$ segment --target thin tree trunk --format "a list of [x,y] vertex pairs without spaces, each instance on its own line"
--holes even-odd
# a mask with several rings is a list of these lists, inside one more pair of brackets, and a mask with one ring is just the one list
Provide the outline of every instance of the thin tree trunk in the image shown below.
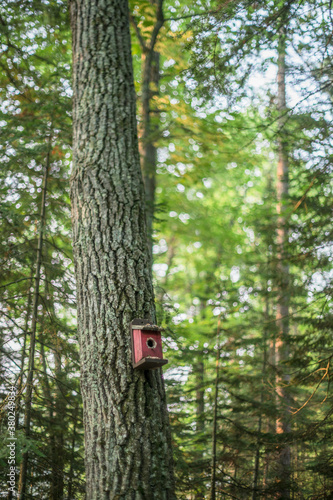
[[17,409],[15,415],[15,429],[18,429],[20,411],[21,395],[23,384],[24,371],[26,356],[26,351],[27,337],[30,319],[31,312],[32,298],[31,288],[33,279],[32,274],[32,268],[31,271],[31,278],[28,285],[28,298],[24,329],[24,339],[22,351],[21,364],[20,371],[18,379],[17,388],[17,396],[16,405]]
[[78,322],[81,363],[81,385],[84,409],[86,474],[87,496],[88,500],[137,498],[151,500],[174,499],[173,467],[169,426],[164,387],[161,370],[149,371],[133,370],[129,324],[134,317],[150,318],[155,322],[155,309],[146,229],[144,193],[137,140],[136,109],[130,42],[128,5],[126,0],[76,0],[71,2],[71,18],[73,37],[74,143],[73,175],[71,185],[74,251],[77,286]]
[[159,84],[159,74],[160,62],[159,64],[160,54],[152,49],[148,54],[143,53],[143,71],[142,94],[142,114],[141,133],[140,150],[141,162],[145,188],[146,210],[147,223],[148,243],[152,259],[152,241],[153,225],[155,205],[156,173],[157,161],[157,149],[155,144],[158,127],[156,117],[152,117],[152,100],[153,96],[158,94]]
[[[21,363],[17,386],[16,408],[15,415],[15,430],[18,430],[19,420],[20,415],[21,393],[23,385],[24,370],[26,355],[26,349],[27,337],[30,319],[31,311],[32,296],[31,289],[33,277],[31,275],[28,285],[28,297],[27,308],[24,327],[24,339],[22,351]],[[8,489],[7,500],[12,500],[13,494],[11,490]],[[32,275],[32,269],[31,272]]]
[[146,213],[147,223],[148,245],[152,263],[152,239],[155,204],[156,175],[157,161],[157,152],[156,141],[158,133],[158,120],[156,115],[159,111],[153,108],[153,98],[159,94],[160,72],[160,53],[154,50],[159,32],[164,23],[163,10],[163,0],[152,0],[152,4],[156,7],[156,20],[149,40],[145,41],[137,23],[133,17],[131,17],[142,51],[142,71],[141,94],[141,106],[140,139],[139,148],[141,160],[141,165],[145,189]]
[[76,426],[77,410],[76,408],[74,412],[73,427],[73,431],[71,449],[71,457],[69,474],[68,485],[68,493],[67,500],[72,500],[73,496],[73,484],[74,472],[75,454],[76,432]]
[[[203,355],[202,351],[198,353],[199,359],[195,366],[196,388],[196,430],[197,434],[202,433],[204,430],[205,425],[204,418],[204,393],[205,395],[204,386],[204,364],[202,359]],[[202,449],[199,448],[196,454],[199,465],[203,457]],[[204,500],[204,495],[201,491],[197,491],[195,495],[195,500]]]
[[[289,269],[286,260],[288,241],[288,232],[285,214],[289,193],[288,171],[289,167],[286,146],[286,133],[285,129],[286,117],[285,61],[286,53],[286,30],[284,26],[280,28],[278,48],[278,111],[279,115],[278,124],[279,128],[278,139],[277,193],[277,210],[278,214],[277,227],[277,274],[278,278],[277,289],[278,293],[276,318],[277,328],[277,336],[275,346],[277,404],[279,413],[279,417],[276,423],[276,432],[281,435],[291,432],[290,419],[290,404],[286,387],[289,382],[289,377],[285,372],[284,364],[289,356],[288,336],[289,328]],[[279,451],[278,464],[278,498],[290,499],[290,466],[291,460],[290,447],[283,443]]]
[[[54,417],[54,410],[53,412],[54,405],[50,386],[47,371],[47,366],[44,347],[45,336],[44,334],[42,340],[41,338],[40,347],[41,357],[43,369],[44,385],[43,389],[44,391],[44,397],[47,402],[49,415],[48,427],[50,439],[51,465],[52,474],[51,475],[50,500],[56,500],[57,498],[54,494],[54,487],[55,479],[54,475],[56,474],[54,464],[56,460],[55,446]],[[44,326],[42,322],[41,330],[44,330]],[[58,498],[61,500],[61,497]]]
[[[24,428],[26,438],[30,437],[32,399],[33,384],[34,364],[38,309],[39,293],[43,243],[43,236],[45,225],[47,182],[50,162],[51,140],[50,135],[43,180],[40,219],[40,225],[38,241],[36,265],[36,270],[34,280],[35,281],[32,312],[32,319],[30,339],[29,357],[29,361],[26,388],[25,401]],[[23,454],[20,469],[18,492],[18,496],[19,500],[23,500],[26,496],[27,479],[28,459],[29,455],[27,450]]]
[[[203,432],[204,428],[204,369],[204,364],[202,359],[197,362],[196,364],[195,372],[196,380],[196,427],[197,432]],[[199,356],[203,356],[203,352],[199,352]]]
[[[55,382],[56,384],[53,398],[48,382],[46,383],[50,393],[51,414],[50,419],[53,428],[50,428],[50,435],[52,438],[52,459],[51,468],[52,466],[51,483],[50,500],[62,500],[64,496],[64,435],[62,431],[64,418],[66,411],[66,403],[61,388],[61,381],[62,377],[61,362],[59,339],[57,335],[57,327],[51,326],[51,334],[50,343],[53,349]],[[51,317],[55,319],[56,313],[54,308],[53,289],[49,289],[49,280],[45,279],[45,293],[48,299],[50,306]],[[47,379],[46,368],[46,364],[44,370]],[[45,272],[46,278],[48,278],[46,270]],[[43,353],[44,356],[44,348]]]
[[266,290],[265,299],[265,323],[263,339],[263,346],[264,344],[263,353],[262,376],[262,380],[260,396],[260,412],[258,420],[258,426],[257,433],[258,433],[256,450],[253,483],[253,489],[252,500],[257,500],[260,496],[258,489],[259,474],[260,460],[261,436],[262,426],[262,408],[264,400],[264,389],[266,377],[267,355],[267,324],[269,316],[269,308],[268,293]]
[[213,422],[212,445],[212,462],[211,481],[210,496],[210,500],[216,500],[216,469],[217,455],[216,451],[217,447],[217,425],[218,403],[219,375],[220,359],[220,317],[218,321],[217,332],[217,342],[216,365],[216,373],[215,386],[214,405]]
[[55,425],[54,434],[54,444],[53,473],[52,490],[53,496],[51,496],[51,500],[62,500],[64,496],[64,435],[62,431],[62,423],[66,414],[66,403],[61,388],[62,373],[61,366],[61,358],[58,339],[54,331],[54,359],[56,386],[55,390],[54,421]]
[[[268,355],[268,364],[271,369],[273,377],[269,377],[269,382],[271,386],[275,391],[276,377],[276,367],[275,350],[276,333],[274,330],[269,342]],[[269,487],[271,472],[270,468],[271,463],[276,461],[276,456],[275,449],[273,453],[270,445],[265,451],[265,459],[263,475],[263,487],[265,491]],[[272,435],[276,432],[276,424],[273,419],[269,419],[267,423],[267,432]],[[275,402],[273,395],[272,401]],[[266,498],[266,495],[263,497]]]
[[[196,414],[197,418],[196,423],[196,430],[199,432],[203,432],[204,428],[204,397],[205,393],[204,388],[204,375],[203,350],[198,353],[198,360],[195,366],[196,388]],[[200,317],[204,320],[206,316],[205,311],[205,302],[201,299],[200,306]]]

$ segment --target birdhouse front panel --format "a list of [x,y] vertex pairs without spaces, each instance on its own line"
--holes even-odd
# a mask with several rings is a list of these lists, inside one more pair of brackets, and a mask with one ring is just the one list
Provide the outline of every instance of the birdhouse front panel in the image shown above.
[[157,332],[147,331],[141,331],[142,353],[142,357],[152,356],[154,357],[163,358],[161,333]]
[[161,329],[157,326],[145,319],[143,320],[137,318],[131,322],[132,347],[133,361],[134,368],[147,369],[156,368],[165,364],[169,361],[164,359],[163,358],[162,342],[161,333]]

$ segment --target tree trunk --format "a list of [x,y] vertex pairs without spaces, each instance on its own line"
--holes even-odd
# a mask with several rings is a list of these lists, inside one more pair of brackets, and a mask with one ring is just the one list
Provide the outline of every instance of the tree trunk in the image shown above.
[[[288,157],[286,147],[286,133],[285,129],[286,115],[285,67],[286,47],[286,31],[284,26],[280,28],[278,50],[278,111],[279,115],[278,122],[279,129],[278,136],[277,196],[277,210],[278,214],[277,227],[277,308],[276,316],[277,334],[275,345],[276,378],[277,404],[279,415],[276,425],[277,435],[291,432],[290,421],[290,404],[286,387],[289,382],[289,377],[285,372],[284,362],[289,358],[288,334],[289,330],[289,271],[287,261],[288,230],[285,216],[286,204],[288,197],[289,184],[288,177]],[[279,451],[278,464],[278,498],[290,499],[290,466],[291,458],[289,445],[282,444]]]
[[[29,438],[30,434],[33,384],[35,347],[37,324],[39,293],[41,263],[42,261],[43,236],[45,224],[46,204],[47,186],[47,182],[50,163],[51,139],[51,135],[49,138],[49,145],[43,179],[42,196],[40,218],[40,225],[38,241],[36,265],[35,281],[32,312],[32,319],[30,339],[29,360],[26,388],[25,401],[24,428],[26,438]],[[18,492],[18,496],[19,500],[22,500],[26,498],[27,475],[28,461],[28,450],[23,453],[20,469]]]
[[17,398],[16,402],[15,423],[15,429],[18,429],[20,413],[21,409],[20,407],[21,403],[21,393],[23,385],[24,372],[26,357],[26,351],[27,337],[28,331],[31,315],[32,295],[31,290],[33,279],[33,269],[31,269],[31,277],[28,283],[28,297],[26,313],[24,329],[24,335],[22,353],[20,370],[17,385]]
[[[41,343],[41,351],[45,381],[46,400],[48,400],[50,405],[49,418],[50,420],[49,429],[51,445],[51,475],[50,500],[62,500],[64,496],[64,437],[63,430],[64,417],[66,414],[66,401],[61,390],[61,381],[62,377],[59,339],[57,336],[57,329],[56,324],[50,326],[50,335],[49,344],[53,347],[54,366],[54,370],[56,386],[53,395],[52,393],[48,378],[45,353],[43,343]],[[52,313],[50,317],[55,318],[56,314],[54,307],[53,288],[49,289],[49,278],[45,269],[45,294],[49,301],[49,308]],[[46,345],[46,337],[44,334],[44,341]],[[45,309],[45,315],[48,310]]]
[[[264,401],[264,389],[266,381],[267,354],[267,323],[269,319],[269,310],[268,291],[266,291],[265,298],[265,314],[264,312],[265,322],[263,340],[263,353],[262,376],[260,396],[260,411],[258,421],[258,428],[257,430],[258,434],[256,447],[255,460],[254,474],[253,479],[253,487],[252,500],[256,500],[260,498],[260,494],[258,490],[258,486],[260,470],[260,455],[261,443],[262,421],[262,409]],[[266,285],[266,289],[269,287]]]
[[144,190],[140,168],[136,123],[136,108],[131,55],[128,6],[126,0],[77,0],[71,2],[71,17],[73,36],[74,142],[73,174],[71,188],[74,250],[77,286],[78,322],[81,363],[81,385],[84,409],[87,499],[175,499],[171,444],[165,394],[161,371],[133,371],[131,355],[130,321],[135,317],[156,319],[146,230]]
[[[204,361],[203,363],[204,356],[204,352],[199,350],[197,361],[195,365],[196,392],[196,429],[198,433],[204,432],[204,397],[205,393],[204,386]],[[201,299],[200,306],[200,317],[204,320],[206,316],[205,311],[205,302]]]
[[[198,359],[195,365],[196,391],[196,431],[197,435],[203,433],[205,425],[204,416],[204,397],[205,393],[204,388],[204,367],[203,358],[204,354],[203,351],[198,351]],[[203,456],[203,450],[199,445],[195,458],[196,459],[198,466],[202,460]],[[204,494],[200,491],[195,492],[195,500],[204,500]],[[200,484],[198,487],[200,488]]]
[[77,408],[75,408],[73,412],[73,430],[71,447],[71,451],[70,468],[68,476],[68,491],[67,500],[72,500],[73,496],[73,485],[74,477],[75,455],[76,433],[77,418],[78,412]]
[[218,403],[219,375],[220,359],[220,317],[218,321],[217,334],[217,342],[216,365],[216,373],[215,386],[214,405],[213,422],[212,445],[212,464],[211,479],[210,496],[210,500],[216,500],[216,467],[217,455],[216,451],[217,447],[217,425]]
[[134,17],[130,16],[141,47],[142,53],[142,68],[141,101],[140,141],[139,146],[140,151],[141,163],[145,189],[146,213],[148,240],[148,245],[152,264],[152,239],[155,204],[157,153],[156,140],[158,133],[158,120],[156,117],[158,110],[153,108],[153,98],[159,94],[160,72],[160,53],[154,50],[160,30],[164,24],[163,5],[163,0],[151,0],[151,4],[156,8],[155,20],[149,40],[145,39]]
[[201,356],[201,359],[195,364],[196,388],[196,430],[200,433],[204,431],[204,393],[205,395],[204,386],[204,364],[202,359],[204,354],[201,350],[199,353],[199,360]]
[[[48,424],[49,432],[50,451],[51,465],[51,471],[50,500],[56,500],[54,493],[55,473],[56,473],[54,464],[56,460],[55,445],[55,433],[54,426],[55,422],[54,417],[54,404],[53,400],[47,372],[47,366],[45,353],[44,346],[45,339],[45,332],[40,339],[40,349],[43,371],[44,385],[43,390],[44,394],[44,398],[47,403],[49,416]],[[40,329],[45,331],[43,322]],[[61,500],[63,497],[58,497]]]
[[159,84],[160,54],[151,48],[147,53],[144,50],[142,58],[143,62],[142,99],[142,110],[141,133],[140,152],[142,169],[145,189],[146,209],[147,224],[148,242],[151,259],[152,259],[152,239],[155,204],[156,175],[157,155],[157,149],[155,143],[158,130],[157,122],[152,115],[152,98],[158,94]]
[[65,450],[64,445],[64,435],[62,431],[62,423],[67,410],[66,405],[66,401],[62,392],[61,387],[62,374],[60,349],[58,339],[54,331],[54,359],[56,383],[55,394],[55,411],[54,420],[55,424],[54,435],[54,456],[52,460],[53,473],[52,486],[52,493],[51,500],[62,500],[64,497],[64,454]]
[[[60,388],[62,375],[61,372],[61,360],[59,342],[57,335],[56,326],[52,325],[49,328],[51,335],[49,339],[49,343],[52,347],[54,360],[54,370],[56,385],[54,394],[50,385],[47,372],[46,358],[43,344],[47,344],[47,339],[45,333],[41,347],[41,352],[44,376],[45,384],[45,398],[49,403],[49,430],[51,446],[51,471],[50,500],[62,500],[64,496],[64,436],[63,432],[64,418],[66,414],[66,402]],[[49,306],[52,318],[55,318],[54,302],[53,297],[53,290],[49,288],[48,282],[49,278],[45,269],[45,294],[49,301]],[[47,314],[47,308],[45,308],[45,314]]]

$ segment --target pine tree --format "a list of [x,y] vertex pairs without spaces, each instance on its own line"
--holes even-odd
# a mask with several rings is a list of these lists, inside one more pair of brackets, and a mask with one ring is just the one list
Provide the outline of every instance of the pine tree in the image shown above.
[[[66,5],[60,2],[46,9],[44,2],[32,1],[26,2],[11,2],[2,6],[1,27],[4,53],[1,60],[1,99],[7,104],[1,108],[2,139],[1,144],[1,205],[0,256],[2,269],[0,298],[4,348],[4,372],[0,382],[5,390],[10,382],[17,388],[16,411],[16,480],[21,479],[20,497],[62,498],[67,495],[67,473],[72,465],[72,495],[79,496],[82,492],[82,436],[81,403],[78,388],[78,351],[73,328],[73,314],[75,307],[71,255],[68,183],[68,168],[70,161],[70,99],[68,95],[70,51],[68,15]],[[1,451],[4,462],[0,468],[1,490],[6,491],[8,466],[4,447]],[[6,436],[6,408],[2,405],[1,418],[1,435]],[[68,445],[73,435],[73,425],[76,429],[74,445]],[[6,390],[2,396],[5,402]]]

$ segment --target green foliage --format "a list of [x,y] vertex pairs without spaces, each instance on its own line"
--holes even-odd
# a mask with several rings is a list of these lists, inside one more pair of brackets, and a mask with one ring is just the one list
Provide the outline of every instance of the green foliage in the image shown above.
[[[154,47],[160,54],[160,89],[151,98],[155,127],[151,140],[158,148],[153,269],[159,321],[165,328],[166,357],[170,360],[164,372],[172,427],[179,498],[210,498],[214,409],[217,404],[216,498],[277,498],[276,474],[277,452],[287,441],[292,453],[291,489],[294,498],[327,498],[332,488],[332,396],[330,390],[332,347],[331,271],[332,149],[331,25],[325,2],[180,2],[176,0],[164,3],[165,22]],[[26,376],[29,335],[41,201],[41,183],[48,154],[50,162],[38,321],[31,437],[26,438],[22,428],[24,405],[20,396],[17,440],[17,466],[25,447],[30,446],[30,494],[38,498],[50,498],[55,471],[61,470],[68,496],[71,482],[72,498],[83,498],[83,434],[79,388],[79,360],[75,327],[75,295],[70,232],[69,181],[71,132],[70,39],[67,7],[64,2],[9,1],[1,10],[1,120],[0,223],[1,399],[4,403],[8,385],[18,381],[21,368]],[[290,354],[282,366],[275,366],[277,287],[280,279],[277,264],[276,164],[278,136],[283,137],[289,160],[289,196],[285,205],[289,242],[283,259],[289,265],[290,327],[288,342]],[[287,91],[290,103],[284,128],[279,130],[275,83],[278,35],[282,25],[287,24]],[[276,376],[280,369],[289,374],[291,433],[279,436],[274,429],[281,402],[276,393]],[[156,20],[156,5],[151,2],[130,2],[131,13],[147,44]],[[141,98],[142,50],[133,28],[133,56],[137,95]],[[6,451],[0,446],[1,482],[5,484]],[[1,438],[6,439],[5,410],[2,406]],[[255,458],[259,460],[258,482],[254,491]]]
[[[14,385],[18,391],[16,399],[16,456],[17,478],[23,452],[29,450],[29,496],[49,499],[56,480],[66,482],[67,494],[70,482],[73,498],[83,498],[83,442],[81,408],[78,377],[79,367],[78,350],[75,329],[75,298],[70,227],[69,178],[71,131],[71,93],[70,86],[71,40],[66,3],[53,2],[47,7],[45,2],[29,1],[24,2],[8,2],[1,11],[2,48],[0,90],[2,104],[0,112],[1,137],[0,152],[3,167],[1,171],[0,206],[1,217],[0,234],[1,285],[0,292],[1,316],[1,399],[3,403],[1,414],[1,431],[5,432],[7,421],[6,398],[9,386]],[[33,296],[35,292],[35,273],[42,198],[42,180],[47,163],[49,167],[46,201],[46,214],[42,253],[41,283],[39,293],[37,340],[34,377],[32,428],[30,436],[26,437],[23,425],[25,406],[23,400],[28,363]],[[1,470],[1,491],[7,491],[7,450],[2,456],[5,461]]]
[[[218,10],[211,4],[208,16],[177,21],[180,47],[183,41],[190,52],[190,67],[180,75],[179,69],[188,65],[188,52],[167,69],[168,77],[161,87],[162,131],[158,168],[154,258],[157,297],[160,303],[159,315],[167,326],[166,341],[170,366],[166,376],[175,444],[180,498],[186,498],[189,493],[200,498],[209,498],[217,332],[219,317],[222,323],[220,370],[218,381],[218,462],[217,485],[220,498],[252,498],[255,457],[259,452],[259,492],[265,489],[267,498],[275,497],[277,489],[275,463],[277,459],[276,449],[287,439],[291,444],[294,461],[291,488],[298,499],[330,490],[330,466],[324,473],[322,448],[325,440],[317,437],[317,428],[329,433],[332,406],[328,386],[331,356],[330,269],[332,260],[330,214],[332,209],[329,182],[331,167],[330,110],[327,75],[321,72],[324,86],[318,79],[314,52],[320,53],[327,40],[323,30],[322,5],[305,17],[297,2],[277,3],[251,5],[242,2]],[[284,136],[290,164],[290,192],[287,209],[289,243],[285,259],[289,265],[290,280],[289,357],[284,369],[290,374],[292,432],[287,437],[275,435],[275,424],[278,414],[275,386],[276,370],[272,353],[277,331],[275,319],[278,281],[276,235],[277,220],[275,185],[278,134]],[[288,65],[290,74],[289,87],[295,86],[293,104],[283,131],[278,128],[274,82],[265,77],[261,89],[252,79],[275,72],[277,37],[282,22],[287,23],[290,42]],[[300,36],[298,19],[316,32],[313,42],[296,48],[305,55],[301,63],[292,52]],[[177,89],[168,114],[165,105]],[[321,484],[321,473],[326,476],[325,485]],[[178,54],[173,38],[172,53]],[[311,91],[317,96],[316,103],[311,97]],[[314,90],[305,91],[305,84]]]

